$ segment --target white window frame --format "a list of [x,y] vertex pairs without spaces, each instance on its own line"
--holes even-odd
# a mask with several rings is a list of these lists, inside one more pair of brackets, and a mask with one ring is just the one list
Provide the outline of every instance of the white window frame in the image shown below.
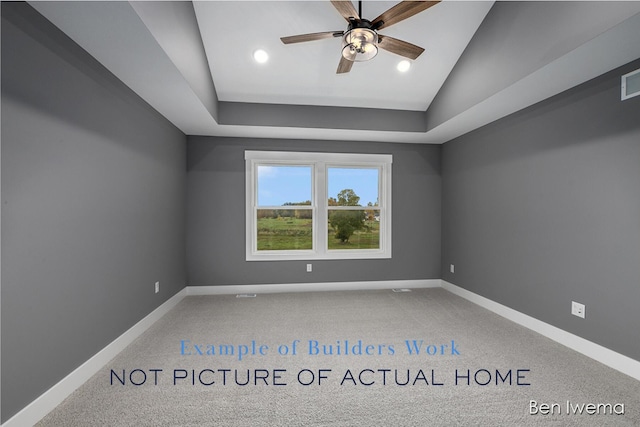
[[[257,261],[341,259],[370,259],[391,258],[391,243],[392,239],[391,228],[391,199],[392,155],[388,154],[327,153],[307,152],[257,151],[247,150],[245,154],[246,235],[246,261]],[[313,250],[265,251],[257,251],[257,203],[258,177],[257,170],[259,165],[279,165],[312,166],[312,188]],[[380,249],[327,249],[328,219],[327,169],[331,167],[358,168],[379,168],[379,200],[376,209],[380,211]]]

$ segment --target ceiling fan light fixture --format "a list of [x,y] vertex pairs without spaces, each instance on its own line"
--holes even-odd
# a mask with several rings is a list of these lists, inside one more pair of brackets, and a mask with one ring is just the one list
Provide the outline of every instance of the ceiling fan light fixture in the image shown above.
[[378,44],[378,36],[376,32],[368,28],[353,28],[346,32],[343,37],[343,45],[342,54],[345,59],[357,62],[367,61],[373,58],[377,55],[378,51],[377,42]]

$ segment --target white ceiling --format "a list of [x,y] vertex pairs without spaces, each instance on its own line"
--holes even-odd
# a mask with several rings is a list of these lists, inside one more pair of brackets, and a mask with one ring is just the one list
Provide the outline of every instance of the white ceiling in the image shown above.
[[[533,68],[508,85],[495,85],[498,89],[425,131],[383,131],[364,128],[348,129],[323,125],[287,125],[224,124],[219,110],[228,102],[259,104],[267,108],[272,104],[426,111],[443,86],[493,5],[492,1],[461,1],[449,0],[379,32],[426,48],[407,73],[401,74],[394,68],[401,57],[384,51],[367,63],[356,63],[349,74],[336,75],[335,71],[340,57],[340,39],[328,39],[292,45],[283,45],[278,38],[284,36],[345,29],[346,22],[328,1],[93,2],[29,2],[41,13],[186,134],[278,138],[349,140],[424,143],[441,143],[551,96],[632,60],[640,57],[640,43],[628,43],[629,38],[640,40],[640,16],[630,12],[594,37],[575,43],[576,48],[559,57],[550,57],[546,64]],[[371,20],[397,2],[363,1],[363,16]],[[256,48],[265,49],[271,56],[266,64],[255,64],[251,55]],[[477,81],[478,86],[496,82]]]
[[[286,1],[250,2],[218,2],[194,2],[194,7],[219,99],[225,101],[358,107],[425,111],[462,53],[491,6],[493,2],[444,2],[379,32],[421,46],[426,50],[413,64],[409,72],[402,74],[395,67],[403,57],[381,50],[373,60],[355,64],[349,74],[336,74],[341,48],[341,38],[336,38],[286,45],[280,41],[280,37],[308,33],[346,30],[347,22],[330,3],[325,1],[303,2]],[[397,2],[363,1],[363,17],[372,20]],[[269,61],[265,64],[257,64],[251,54],[259,47],[269,52]]]

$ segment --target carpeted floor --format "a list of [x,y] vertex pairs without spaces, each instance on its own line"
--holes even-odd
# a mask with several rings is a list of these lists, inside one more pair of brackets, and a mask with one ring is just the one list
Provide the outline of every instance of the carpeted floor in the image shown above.
[[266,294],[251,298],[228,296],[187,297],[37,425],[42,426],[479,426],[640,426],[640,382],[603,365],[441,289],[421,289],[410,292],[372,291]]

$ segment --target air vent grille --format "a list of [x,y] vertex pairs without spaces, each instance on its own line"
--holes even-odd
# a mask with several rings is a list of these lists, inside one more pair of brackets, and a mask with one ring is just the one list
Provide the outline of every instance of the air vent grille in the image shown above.
[[236,298],[255,298],[257,295],[254,293],[244,293],[242,294],[238,294],[237,293]]
[[637,70],[622,76],[621,89],[621,99],[624,100],[640,95],[640,69]]

